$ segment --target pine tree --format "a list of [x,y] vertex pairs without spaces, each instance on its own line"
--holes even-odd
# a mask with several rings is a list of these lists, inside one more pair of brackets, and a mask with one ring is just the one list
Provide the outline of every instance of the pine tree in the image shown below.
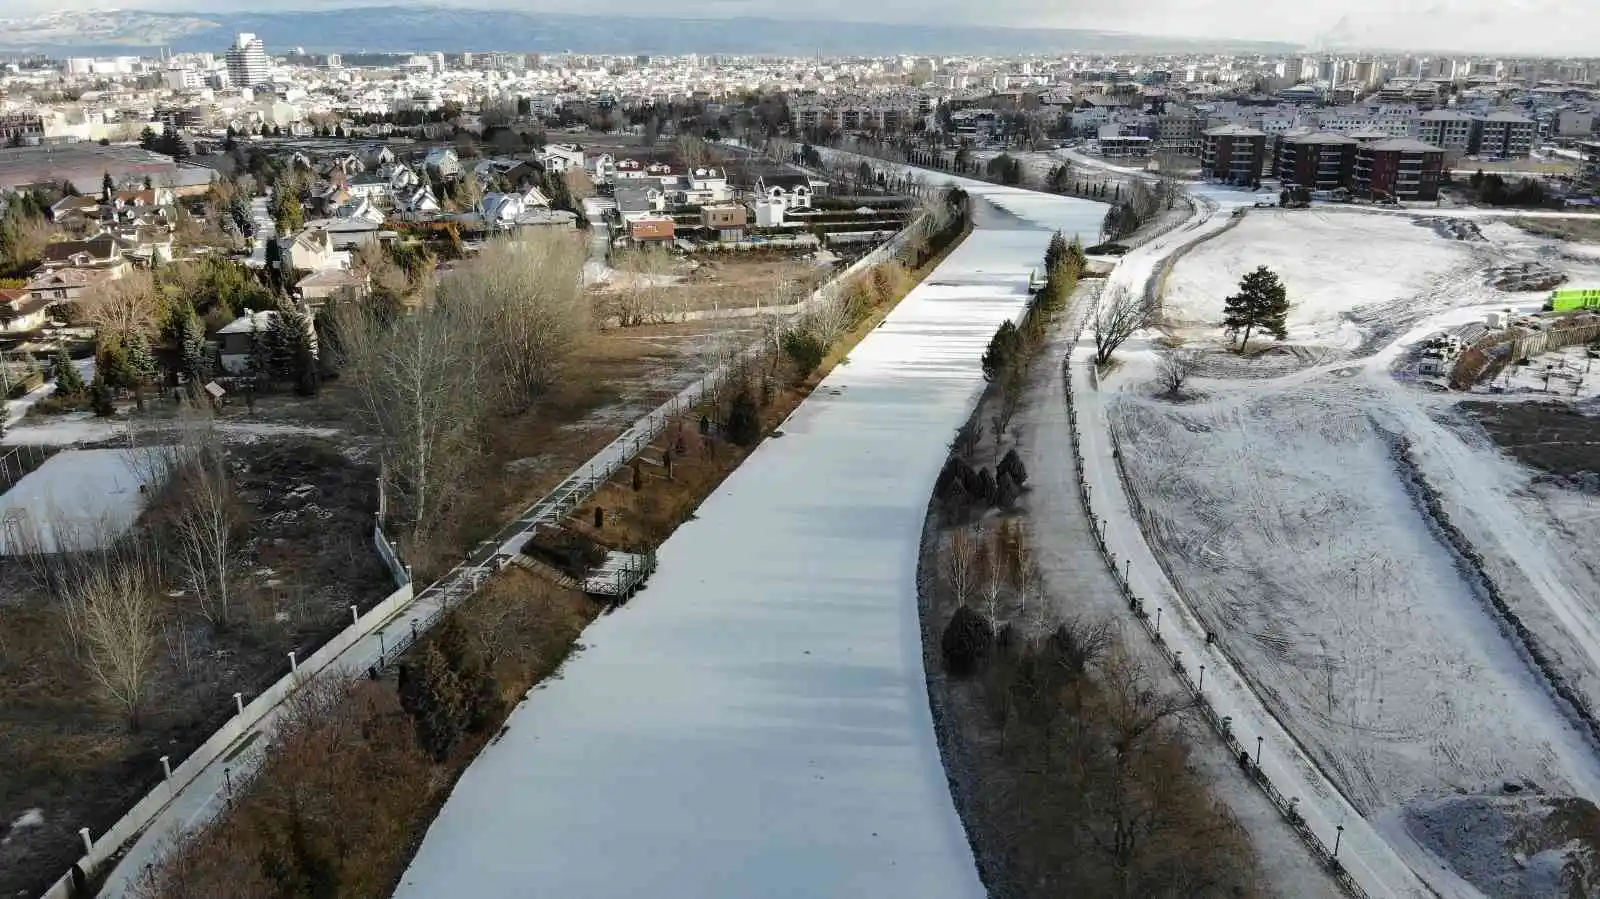
[[57,395],[65,397],[74,397],[82,395],[87,388],[81,374],[72,363],[66,352],[63,348],[57,352],[52,361]]
[[295,355],[298,344],[294,333],[295,325],[292,312],[288,306],[279,306],[276,315],[272,316],[262,339],[264,349],[266,376],[273,381],[294,381],[296,373]]
[[179,314],[175,336],[180,349],[182,372],[192,383],[203,383],[209,380],[211,375],[211,367],[208,349],[206,345],[204,325],[191,305]]
[[266,340],[267,332],[260,327],[259,318],[252,314],[251,323],[249,354],[249,372],[257,386],[271,382],[270,358]]
[[466,731],[471,715],[467,696],[459,677],[451,668],[437,645],[429,641],[414,668],[408,667],[400,685],[400,702],[414,721],[422,748],[438,761],[444,760]]
[[982,367],[986,380],[993,381],[1007,372],[1021,358],[1022,336],[1012,321],[1008,320],[1001,324],[992,338],[982,360]]
[[1068,251],[1068,246],[1062,234],[1058,229],[1051,237],[1044,258],[1046,273],[1053,272],[1065,257]]
[[135,378],[129,363],[127,350],[121,342],[108,338],[100,342],[96,354],[96,382],[103,382],[106,387],[130,387]]
[[89,389],[90,403],[91,409],[95,415],[102,417],[110,417],[116,412],[111,388],[104,378],[97,374],[97,375]]
[[106,204],[111,202],[115,186],[113,179],[108,170],[103,173],[101,201]]
[[1086,256],[1084,248],[1079,237],[1076,234],[1068,246],[1068,256],[1077,271],[1081,272],[1086,265]]
[[1286,318],[1290,306],[1285,289],[1277,275],[1263,265],[1242,277],[1239,292],[1225,299],[1224,328],[1228,335],[1241,335],[1237,351],[1243,353],[1252,331],[1259,329],[1280,340],[1287,339]]

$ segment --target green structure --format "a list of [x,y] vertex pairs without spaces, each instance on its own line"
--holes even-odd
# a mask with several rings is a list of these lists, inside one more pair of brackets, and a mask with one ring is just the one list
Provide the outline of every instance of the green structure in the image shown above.
[[1600,307],[1600,286],[1578,286],[1576,287],[1561,287],[1553,291],[1548,301],[1549,308],[1555,312],[1565,312]]

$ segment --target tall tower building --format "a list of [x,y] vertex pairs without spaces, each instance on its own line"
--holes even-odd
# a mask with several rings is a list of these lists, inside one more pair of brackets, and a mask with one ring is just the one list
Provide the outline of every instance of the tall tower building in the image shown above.
[[252,88],[269,80],[269,65],[262,42],[253,33],[238,33],[234,45],[226,52],[226,64],[232,86],[242,88]]

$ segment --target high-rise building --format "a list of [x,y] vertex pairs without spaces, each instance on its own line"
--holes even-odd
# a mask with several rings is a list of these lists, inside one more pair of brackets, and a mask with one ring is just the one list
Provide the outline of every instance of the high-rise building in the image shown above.
[[238,33],[234,45],[226,52],[226,64],[231,83],[237,88],[252,88],[269,80],[269,65],[262,41],[251,33]]
[[1283,63],[1283,77],[1286,82],[1291,85],[1297,84],[1302,80],[1304,71],[1303,63],[1304,61],[1302,57],[1295,56],[1286,58]]

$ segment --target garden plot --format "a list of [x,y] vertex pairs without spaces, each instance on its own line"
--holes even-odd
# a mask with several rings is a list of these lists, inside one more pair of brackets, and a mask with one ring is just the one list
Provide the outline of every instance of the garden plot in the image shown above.
[[1236,226],[1195,248],[1177,262],[1167,280],[1161,302],[1169,325],[1219,339],[1224,299],[1236,292],[1241,276],[1263,264],[1280,275],[1292,304],[1288,319],[1289,342],[1353,353],[1374,337],[1391,333],[1396,324],[1437,308],[1485,301],[1480,271],[1490,257],[1484,246],[1445,238],[1407,218],[1310,211],[1253,210]]
[[15,484],[0,500],[0,555],[12,555],[37,550],[52,552],[68,549],[94,548],[125,533],[143,508],[148,472],[128,451],[120,449],[60,451]]
[[1233,656],[1262,698],[1359,809],[1368,816],[1418,800],[1524,777],[1555,793],[1594,797],[1600,789],[1600,770],[1591,745],[1575,729],[1426,524],[1371,413],[1391,405],[1391,392],[1376,384],[1317,382],[1304,386],[1231,390],[1200,406],[1174,406],[1122,393],[1110,409],[1134,492],[1152,512],[1152,543],[1224,649]]

